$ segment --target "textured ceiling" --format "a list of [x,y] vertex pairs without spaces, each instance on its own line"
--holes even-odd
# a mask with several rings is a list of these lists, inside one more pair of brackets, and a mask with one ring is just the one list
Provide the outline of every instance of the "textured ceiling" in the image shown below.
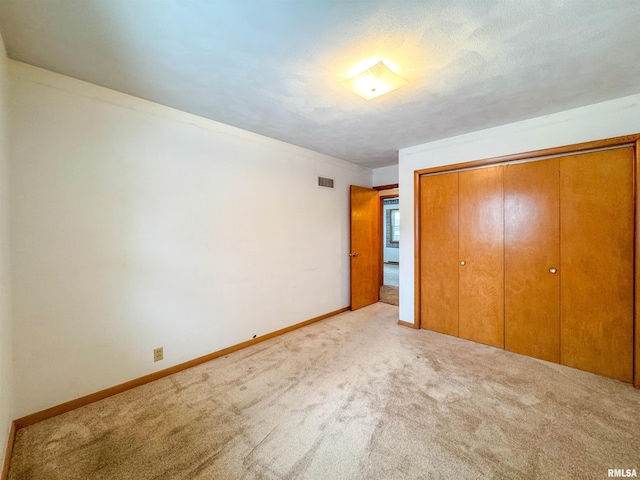
[[[397,149],[434,140],[640,92],[640,0],[368,0],[364,1],[298,0],[203,0],[0,0],[0,28],[10,58],[374,168],[397,163]],[[368,102],[340,86],[351,66],[368,57],[392,61],[410,85]]]

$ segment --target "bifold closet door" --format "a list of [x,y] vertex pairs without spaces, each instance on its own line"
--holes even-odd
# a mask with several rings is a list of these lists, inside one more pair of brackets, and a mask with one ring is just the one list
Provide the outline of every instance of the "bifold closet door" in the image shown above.
[[504,237],[503,166],[460,171],[459,174],[459,337],[497,347],[504,348]]
[[560,158],[561,240],[561,363],[569,366],[625,381],[633,381],[633,296],[634,262],[633,149],[629,147],[564,157]]
[[421,327],[427,329],[446,334],[457,336],[458,332],[458,173],[445,174],[421,177],[420,234],[421,246]]
[[559,195],[559,158],[509,165],[505,169],[505,349],[514,352],[553,362],[560,363],[560,272]]

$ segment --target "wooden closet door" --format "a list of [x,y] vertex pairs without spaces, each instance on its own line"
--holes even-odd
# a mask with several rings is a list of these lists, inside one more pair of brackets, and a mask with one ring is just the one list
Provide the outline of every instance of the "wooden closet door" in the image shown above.
[[457,336],[458,332],[458,173],[445,174],[421,177],[420,221],[421,289],[421,327],[427,329],[446,334]]
[[559,222],[559,158],[505,166],[505,349],[518,353],[553,362],[560,363],[560,286],[559,257],[560,253]]
[[623,148],[564,157],[560,159],[561,245],[561,363],[570,366],[625,381],[631,381],[633,373],[633,264],[634,258],[633,241],[634,237],[633,176],[633,148]]
[[504,166],[464,171],[459,174],[459,337],[498,347],[504,348],[504,292],[503,177]]

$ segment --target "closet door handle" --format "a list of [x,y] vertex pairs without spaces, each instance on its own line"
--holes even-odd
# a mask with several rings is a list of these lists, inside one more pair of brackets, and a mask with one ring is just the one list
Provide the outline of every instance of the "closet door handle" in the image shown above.
[[466,266],[466,262],[464,260],[460,262],[460,265],[464,266],[465,264]]
[[557,273],[557,269],[555,268],[550,268],[549,271],[551,274],[555,274]]

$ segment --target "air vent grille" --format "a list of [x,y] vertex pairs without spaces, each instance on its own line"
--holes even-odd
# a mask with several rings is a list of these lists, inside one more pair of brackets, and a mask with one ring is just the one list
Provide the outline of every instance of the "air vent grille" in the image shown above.
[[323,188],[334,189],[334,179],[318,176],[317,179],[317,186]]

